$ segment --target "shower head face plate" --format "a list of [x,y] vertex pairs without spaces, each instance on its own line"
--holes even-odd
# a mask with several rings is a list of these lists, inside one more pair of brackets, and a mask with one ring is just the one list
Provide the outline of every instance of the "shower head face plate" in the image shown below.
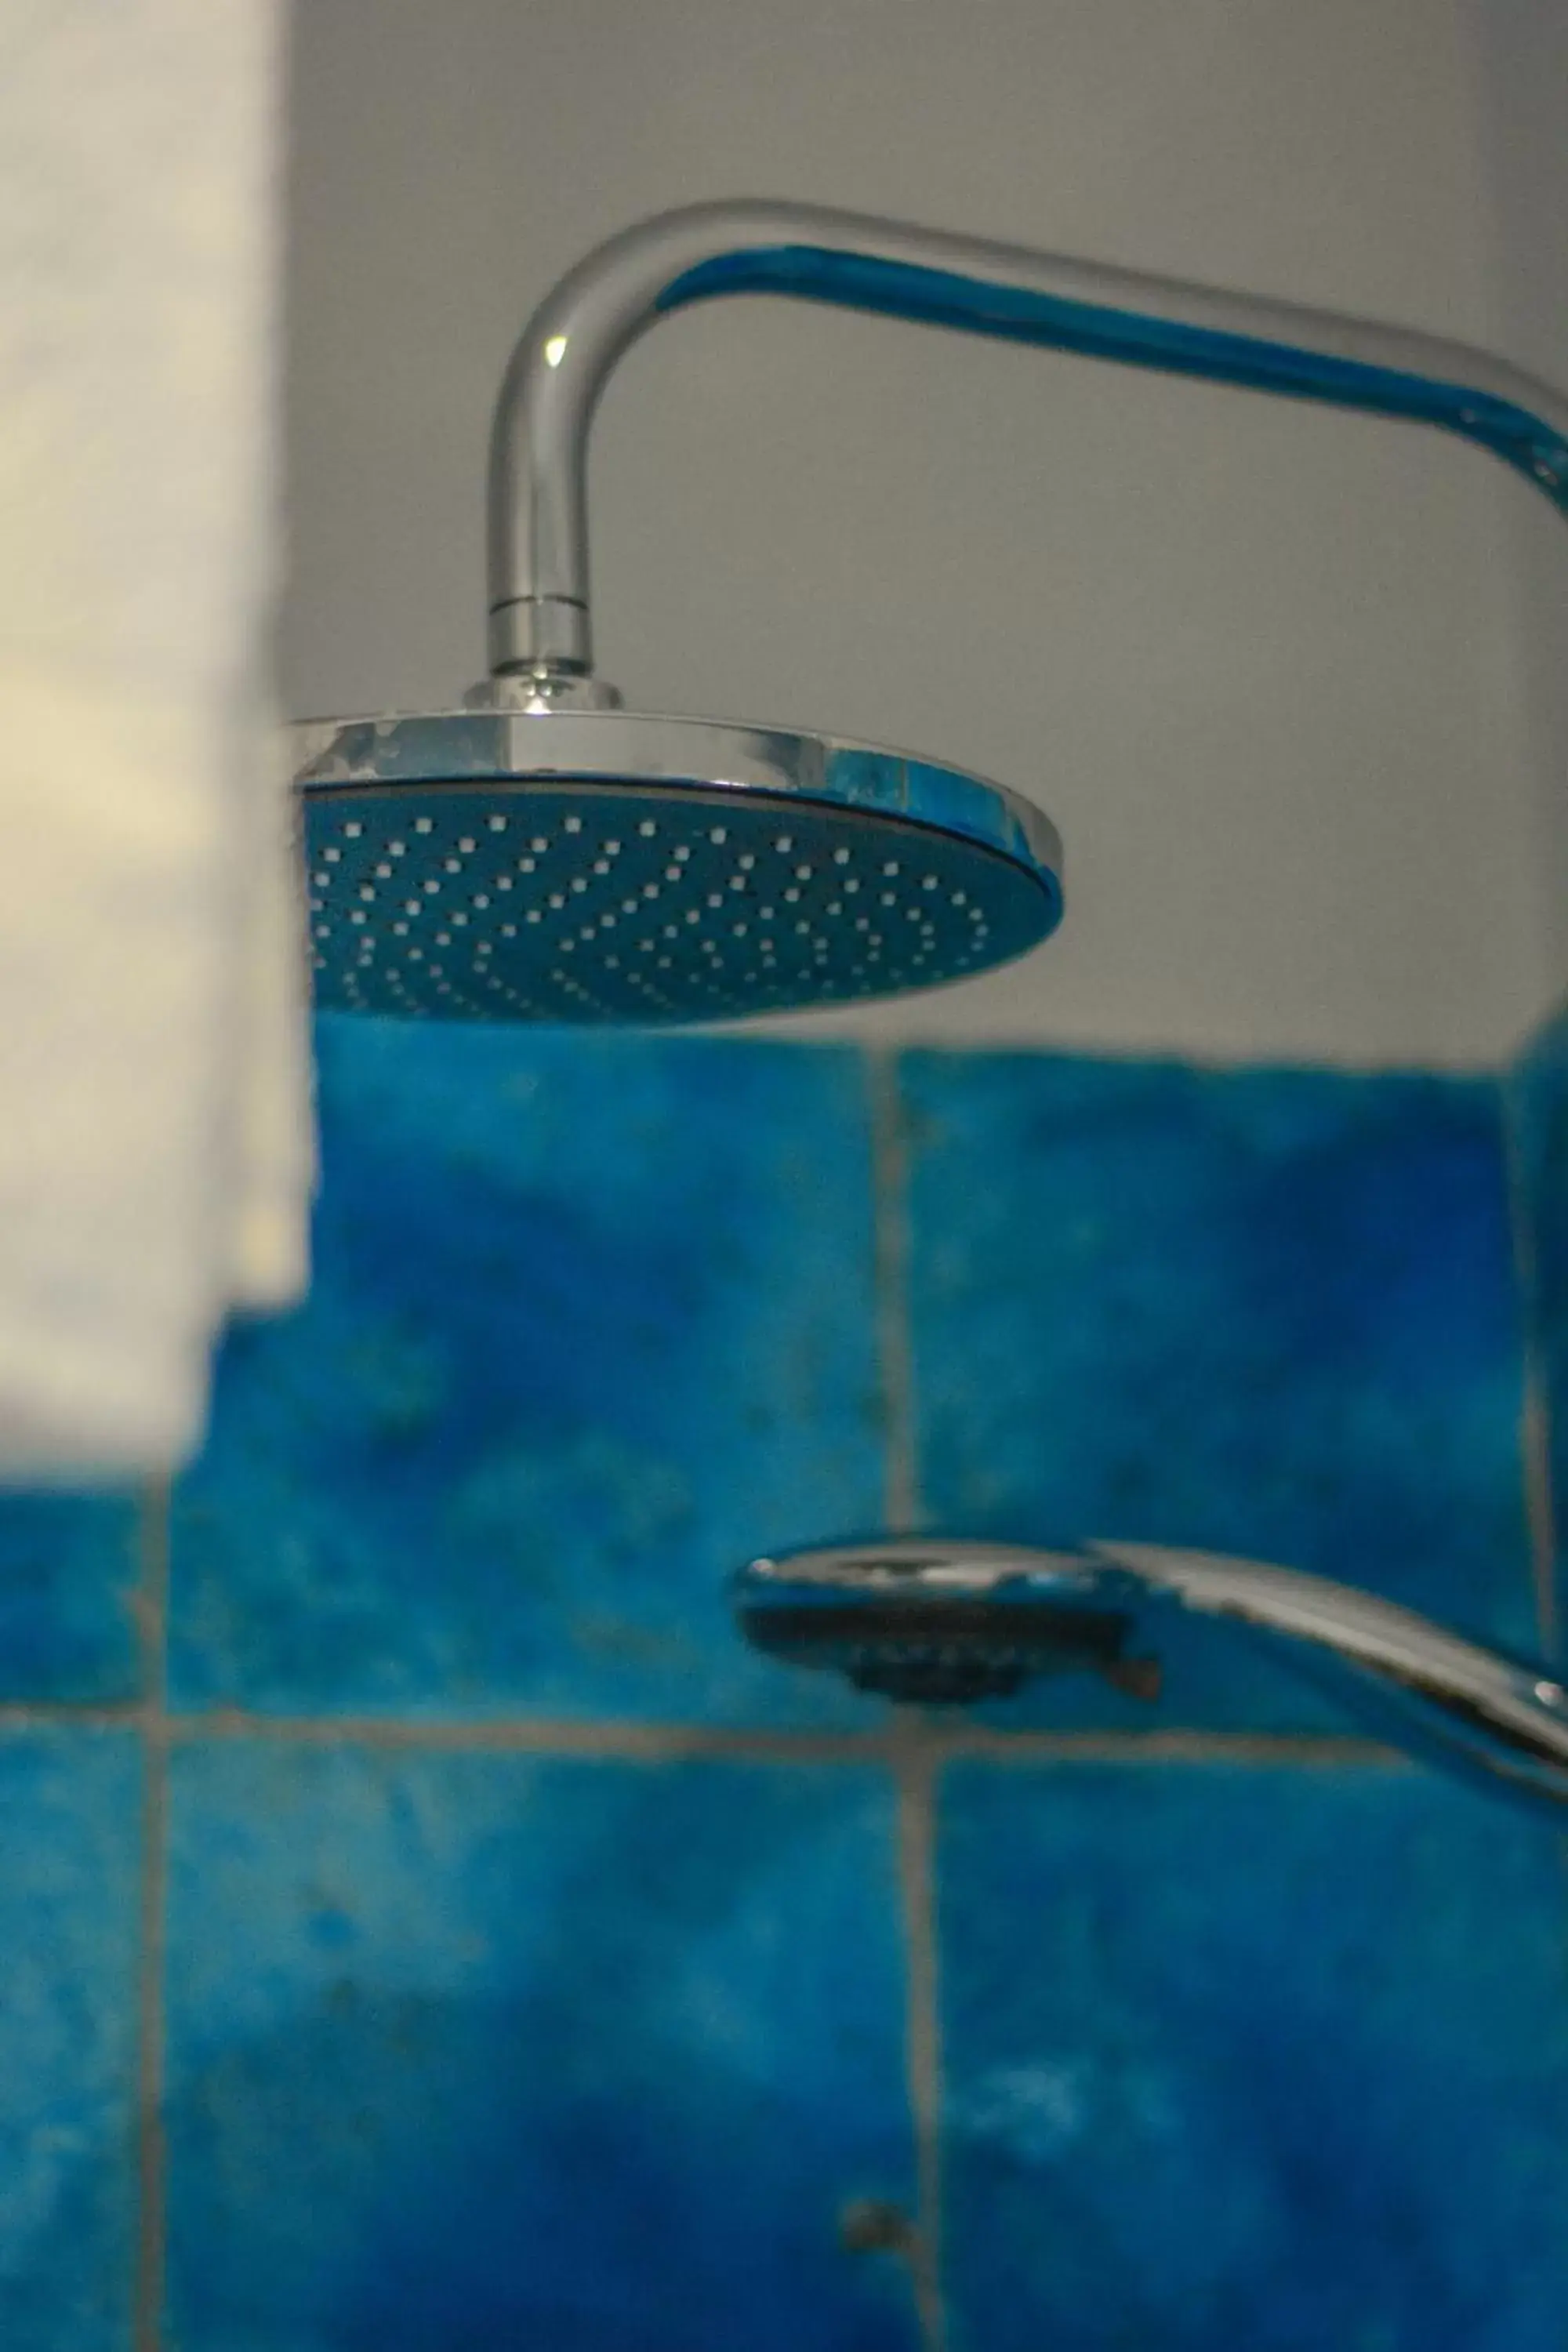
[[1124,1695],[1148,1700],[1158,1693],[1159,1664],[1132,1651],[1133,1622],[1101,1559],[1086,1549],[1020,1551],[1010,1546],[898,1536],[755,1559],[733,1580],[732,1599],[739,1631],[752,1648],[784,1664],[836,1672],[859,1689],[903,1705],[963,1705],[1007,1696],[1038,1678],[1071,1672],[1095,1672]]
[[1021,955],[1048,936],[1061,918],[1060,842],[1040,812],[994,784],[900,753],[802,732],[612,711],[466,711],[391,719],[310,723],[295,730],[317,1005],[323,1009],[417,1017],[645,1024],[715,1021],[899,993],[970,976]]

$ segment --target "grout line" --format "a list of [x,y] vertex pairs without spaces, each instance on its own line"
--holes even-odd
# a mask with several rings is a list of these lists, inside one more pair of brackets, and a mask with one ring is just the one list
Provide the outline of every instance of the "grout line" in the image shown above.
[[918,1721],[904,1727],[893,1766],[898,1795],[898,1859],[907,1972],[905,2037],[907,2080],[916,2159],[916,2225],[909,2261],[923,2352],[946,2352],[947,2330],[942,2283],[943,2208],[941,2117],[941,2056],[935,1906],[934,1796],[939,1753]]
[[[1503,1133],[1508,1206],[1523,1326],[1523,1373],[1521,1433],[1526,1518],[1531,1559],[1535,1621],[1543,1656],[1554,1662],[1560,1658],[1562,1631],[1558,1598],[1558,1533],[1551,1441],[1552,1399],[1540,1313],[1541,1273],[1535,1201],[1524,1149],[1521,1066],[1518,1061],[1498,1087]],[[1555,1840],[1560,1877],[1568,1882],[1568,1837]]]
[[12,1701],[0,1704],[0,1733],[50,1727],[87,1730],[100,1730],[137,1728],[142,1721],[144,1710],[141,1701],[94,1703]]
[[1531,1340],[1527,1344],[1521,1438],[1523,1455],[1526,1511],[1533,1571],[1533,1592],[1537,1630],[1544,1657],[1554,1661],[1560,1654],[1561,1629],[1557,1592],[1557,1540],[1550,1447],[1550,1415],[1544,1380]]
[[886,1442],[885,1518],[889,1532],[916,1530],[921,1522],[914,1404],[914,1365],[909,1296],[910,1252],[907,1140],[896,1051],[884,1046],[865,1049],[873,1168],[875,1323]]
[[[143,1707],[117,1709],[25,1703],[0,1707],[0,1732],[53,1727],[90,1728],[141,1727],[161,1748],[199,1742],[249,1739],[305,1746],[359,1746],[418,1752],[491,1752],[656,1762],[703,1759],[815,1763],[896,1762],[908,1747],[908,1718],[895,1718],[858,1730],[710,1726],[690,1723],[509,1718],[465,1722],[348,1715],[297,1717],[223,1708],[171,1715]],[[1062,1731],[1000,1728],[964,1719],[947,1724],[928,1717],[921,1725],[923,1747],[938,1760],[977,1759],[1000,1762],[1082,1761],[1140,1765],[1193,1762],[1252,1762],[1312,1768],[1366,1765],[1405,1767],[1402,1752],[1368,1738],[1338,1735],[1205,1731]]]
[[[910,1717],[897,1717],[863,1730],[833,1731],[655,1722],[594,1722],[538,1718],[471,1723],[409,1720],[372,1717],[271,1717],[225,1709],[169,1717],[165,1734],[172,1742],[254,1738],[301,1745],[359,1745],[412,1751],[519,1753],[652,1762],[703,1759],[843,1764],[900,1761],[910,1742]],[[1336,1735],[1270,1735],[1173,1730],[1149,1733],[1013,1731],[964,1722],[946,1726],[928,1720],[920,1726],[923,1745],[934,1757],[1008,1761],[1079,1760],[1140,1764],[1197,1761],[1292,1763],[1307,1766],[1406,1763],[1401,1752],[1371,1739]]]
[[934,1744],[942,1760],[980,1759],[994,1763],[1025,1765],[1047,1761],[1160,1766],[1220,1763],[1321,1769],[1373,1768],[1404,1770],[1418,1769],[1405,1753],[1369,1738],[1341,1735],[1228,1733],[1173,1730],[1146,1733],[1015,1733],[975,1727],[940,1736]]
[[846,1732],[713,1727],[669,1722],[599,1722],[546,1718],[467,1722],[414,1720],[374,1717],[307,1717],[257,1715],[231,1708],[171,1717],[167,1736],[175,1742],[257,1738],[306,1746],[356,1745],[419,1751],[519,1753],[630,1760],[668,1761],[711,1757],[798,1762],[845,1763],[884,1759],[888,1751],[889,1735],[881,1728]]
[[1534,1208],[1522,1150],[1516,1079],[1507,1078],[1498,1087],[1508,1208],[1522,1328],[1523,1375],[1520,1433],[1526,1519],[1532,1567],[1532,1586],[1537,1633],[1546,1657],[1557,1657],[1561,1633],[1557,1591],[1557,1536],[1550,1446],[1550,1402],[1538,1317],[1539,1271]]
[[169,1559],[169,1496],[165,1485],[148,1488],[143,1498],[141,1635],[143,1700],[139,1717],[142,1732],[144,1801],[139,1947],[137,2128],[139,2211],[134,2292],[134,2352],[161,2352],[166,2210],[166,2153],[163,2126],[164,2053],[164,1978],[168,1794],[167,1611]]

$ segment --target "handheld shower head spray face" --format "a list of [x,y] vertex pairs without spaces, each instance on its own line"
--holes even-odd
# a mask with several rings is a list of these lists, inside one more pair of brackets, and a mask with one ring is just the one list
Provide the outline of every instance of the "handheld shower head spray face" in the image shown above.
[[1034,1681],[1079,1671],[1097,1674],[1125,1696],[1152,1700],[1159,1693],[1159,1661],[1134,1654],[1135,1614],[1101,1575],[1092,1554],[1079,1549],[1016,1555],[998,1545],[961,1547],[899,1538],[753,1561],[736,1581],[735,1604],[739,1627],[752,1646],[784,1664],[837,1671],[860,1690],[903,1705],[963,1706],[1012,1696]]

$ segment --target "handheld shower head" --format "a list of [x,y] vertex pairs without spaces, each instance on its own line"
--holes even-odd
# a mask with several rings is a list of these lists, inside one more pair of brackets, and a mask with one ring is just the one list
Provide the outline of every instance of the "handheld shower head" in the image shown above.
[[776,293],[1443,425],[1483,445],[1568,508],[1568,401],[1500,362],[1449,341],[900,224],[802,205],[744,202],[674,211],[613,238],[563,278],[526,326],[507,369],[492,428],[489,512],[492,680],[457,711],[311,723],[295,731],[318,1003],[342,1010],[451,1017],[637,1022],[709,1020],[896,992],[973,975],[1037,946],[1060,920],[1060,843],[1031,803],[953,768],[818,733],[631,714],[591,671],[585,484],[587,433],[615,362],[658,319],[701,299]]
[[1037,1676],[1076,1670],[1099,1672],[1121,1691],[1150,1698],[1157,1694],[1159,1632],[1179,1616],[1230,1622],[1332,1696],[1372,1731],[1492,1791],[1560,1814],[1568,1805],[1568,1692],[1548,1667],[1483,1647],[1396,1605],[1331,1580],[1258,1562],[1108,1540],[1050,1549],[957,1539],[885,1538],[755,1559],[736,1580],[734,1601],[739,1627],[753,1647],[785,1663],[837,1670],[860,1688],[904,1704],[963,1704],[1012,1694]]

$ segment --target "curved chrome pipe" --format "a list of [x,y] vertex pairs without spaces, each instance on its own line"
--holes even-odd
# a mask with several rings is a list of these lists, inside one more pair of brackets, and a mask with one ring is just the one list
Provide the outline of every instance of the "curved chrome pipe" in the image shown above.
[[493,421],[489,493],[491,671],[572,677],[591,671],[585,467],[588,429],[614,363],[658,319],[697,301],[734,294],[779,294],[1405,418],[1444,428],[1488,447],[1568,511],[1568,396],[1467,344],[1347,317],[889,221],[801,205],[739,200],[671,211],[611,238],[569,271],[532,315],[509,361]]
[[1132,1646],[1178,1617],[1222,1622],[1241,1630],[1336,1697],[1372,1731],[1499,1794],[1557,1811],[1568,1806],[1568,1692],[1549,1668],[1479,1645],[1406,1609],[1328,1580],[1245,1559],[1103,1539],[1060,1550],[952,1539],[890,1538],[755,1560],[738,1579],[737,1612],[754,1645],[794,1662],[834,1666],[862,1685],[895,1697],[968,1699],[1016,1687],[1034,1675],[1076,1666],[1100,1671],[1121,1688],[1138,1688],[1140,1663]]

